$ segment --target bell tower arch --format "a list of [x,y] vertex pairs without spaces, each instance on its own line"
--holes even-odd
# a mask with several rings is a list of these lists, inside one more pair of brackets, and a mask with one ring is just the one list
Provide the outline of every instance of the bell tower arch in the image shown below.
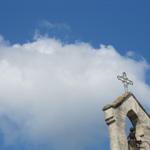
[[[105,120],[108,126],[110,138],[110,144],[111,150],[149,150],[150,148],[150,118],[148,114],[133,94],[129,92],[126,92],[126,93],[116,99],[112,104],[108,105],[106,105],[103,109],[105,116]],[[129,135],[126,135],[125,129],[126,125],[126,117],[128,117],[132,124],[133,128],[130,129],[130,131]]]

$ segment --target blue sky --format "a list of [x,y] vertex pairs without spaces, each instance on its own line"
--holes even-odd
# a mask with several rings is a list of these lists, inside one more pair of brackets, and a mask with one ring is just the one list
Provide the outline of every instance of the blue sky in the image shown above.
[[150,2],[147,0],[141,1],[131,0],[133,1],[125,0],[127,1],[113,0],[114,1],[108,0],[80,0],[82,1],[76,0],[77,1],[69,0],[28,0],[24,1],[16,0],[12,1],[6,0],[1,0],[0,11],[0,16],[1,24],[0,33],[7,39],[12,42],[21,42],[26,41],[32,39],[35,29],[38,28],[39,23],[43,20],[49,21],[53,23],[64,23],[71,27],[71,32],[70,39],[75,40],[79,40],[89,42],[93,44],[91,45],[98,46],[102,43],[105,44],[111,44],[115,46],[121,53],[125,53],[126,50],[131,50],[135,51],[139,54],[142,55],[148,59],[150,46],[149,45],[149,37],[150,33],[149,29],[150,23],[149,17],[150,11]]
[[[73,47],[78,50],[79,48],[98,49],[101,44],[107,45],[111,45],[115,48],[101,48],[104,49],[110,49],[110,53],[108,52],[106,59],[116,58],[118,62],[123,62],[128,56],[126,65],[122,64],[127,70],[128,62],[132,67],[128,69],[129,73],[139,84],[137,87],[137,93],[141,90],[138,86],[143,86],[143,93],[147,93],[144,87],[145,83],[149,87],[150,79],[148,76],[149,70],[145,69],[150,62],[150,27],[150,1],[148,0],[141,1],[133,0],[119,1],[121,0],[45,0],[0,0],[0,34],[5,40],[10,42],[10,48],[7,44],[2,48],[0,50],[4,57],[9,62],[13,62],[12,65],[18,62],[17,66],[24,64],[27,58],[32,65],[32,61],[29,59],[28,54],[16,52],[18,48],[23,49],[29,48],[38,45],[39,47],[43,45],[48,46],[47,41],[51,45],[57,46],[63,49],[58,41],[45,40],[41,39],[34,46],[35,36],[39,35],[45,36],[49,39],[54,38],[59,39],[69,45],[69,43],[87,43],[93,48],[91,48],[85,44],[83,47],[79,44],[79,46],[74,44]],[[11,125],[5,130],[3,126],[1,127],[0,138],[0,149],[7,150],[51,150],[60,150],[61,148],[56,146],[57,141],[62,146],[62,150],[67,150],[67,146],[62,141],[63,138],[55,138],[58,136],[44,136],[46,142],[36,143],[39,140],[27,140],[25,135],[24,137],[24,130],[19,130],[18,126],[24,123],[26,119],[27,114],[22,112],[22,115],[25,119],[20,119],[20,117],[10,117],[9,113],[6,111],[6,115],[9,121],[5,121],[7,119],[0,119],[4,122],[4,126],[10,122]],[[83,136],[79,138],[84,141],[82,146],[87,150],[109,149],[108,136],[108,132],[104,133],[99,129],[101,128],[106,130],[106,125],[100,126],[100,122],[104,122],[104,118],[99,117],[101,121],[92,125],[88,126],[88,130],[92,130],[92,134],[89,133],[88,136],[92,135],[93,140],[87,138],[85,142]],[[17,139],[18,142],[7,142],[11,144],[4,144],[4,131],[11,134],[16,131],[18,133],[11,139]],[[39,68],[34,63],[41,63],[45,64],[47,60],[43,60],[42,56],[36,56],[36,59],[34,59],[33,66]],[[118,91],[105,98],[114,98],[121,91],[116,88]],[[47,79],[47,75],[43,75],[42,70],[33,74],[40,73],[42,77]],[[105,103],[100,101],[100,109],[96,111],[94,114],[98,111],[100,112],[102,107]],[[81,149],[77,147],[78,142],[68,146],[69,150],[74,144],[76,145],[76,150]],[[8,54],[9,49],[13,51],[16,47],[14,54]],[[71,128],[69,133],[72,137],[75,134]],[[61,55],[57,58],[58,62],[53,62],[57,67]],[[75,64],[68,60],[62,68],[69,62],[73,65]],[[79,61],[82,65],[82,60],[76,56],[74,57],[80,60]],[[12,55],[18,61],[11,60]],[[22,63],[18,57],[24,58]],[[9,85],[9,79],[7,83],[2,83],[5,85]],[[69,136],[64,138],[67,142]],[[43,72],[48,70],[46,66]],[[143,99],[148,97],[148,94],[144,94],[146,95]],[[89,140],[90,140],[89,144],[84,144]],[[64,131],[62,135],[67,136]],[[15,72],[16,78],[19,75]],[[26,46],[22,46],[21,44],[27,44]],[[10,68],[10,72],[15,73]],[[45,89],[43,85],[43,89],[39,89],[39,91]],[[14,43],[18,46],[13,47]],[[51,84],[46,83],[47,87]],[[14,102],[17,106],[18,101]],[[145,65],[143,60],[147,61]],[[80,122],[86,123],[86,120]],[[8,141],[17,141],[8,139]],[[8,90],[12,91],[9,86]],[[17,107],[13,106],[12,110]],[[72,56],[72,54],[66,55],[68,56]],[[5,66],[5,62],[1,63]],[[40,131],[44,134],[44,130]],[[6,54],[3,53],[6,49]],[[134,60],[133,62],[129,60],[128,59]],[[139,72],[139,75],[134,75]],[[40,124],[38,129],[41,129]],[[38,58],[40,61],[36,62]],[[104,63],[105,66],[108,63]],[[86,110],[89,110],[88,106]],[[93,134],[93,133],[97,132],[97,134]],[[103,133],[103,136],[99,135]],[[27,94],[29,99],[29,94]],[[95,108],[93,104],[93,109]],[[46,121],[45,123],[49,125]],[[112,67],[115,71],[118,72]],[[19,85],[14,86],[18,87]],[[41,49],[39,49],[40,53]],[[37,130],[33,128],[33,130]]]

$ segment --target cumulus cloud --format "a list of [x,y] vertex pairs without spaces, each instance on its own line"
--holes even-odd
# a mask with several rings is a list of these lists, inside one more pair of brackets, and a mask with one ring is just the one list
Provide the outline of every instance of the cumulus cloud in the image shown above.
[[104,135],[104,124],[105,124],[102,111],[102,107],[116,98],[117,96],[122,94],[123,90],[121,83],[117,81],[116,76],[124,71],[128,72],[128,76],[134,81],[134,86],[129,89],[140,99],[143,104],[149,104],[146,100],[150,97],[149,88],[145,81],[146,77],[146,73],[149,68],[149,64],[143,59],[138,61],[128,57],[120,55],[114,47],[102,45],[96,49],[89,44],[84,42],[69,44],[65,44],[58,40],[50,38],[41,37],[32,42],[21,44],[15,44],[11,45],[0,38],[0,65],[0,130],[4,140],[3,142],[5,146],[14,144],[20,141],[37,145],[46,145],[45,149],[64,150],[82,150],[86,149],[92,145],[101,141]]
[[34,39],[40,39],[38,38],[42,36],[40,35],[44,35],[46,38],[46,36],[49,37],[58,38],[56,37],[62,38],[60,39],[67,42],[70,41],[72,39],[73,41],[72,31],[71,33],[71,28],[67,23],[61,22],[51,22],[47,20],[42,20],[44,21],[40,21],[36,30],[35,29]]

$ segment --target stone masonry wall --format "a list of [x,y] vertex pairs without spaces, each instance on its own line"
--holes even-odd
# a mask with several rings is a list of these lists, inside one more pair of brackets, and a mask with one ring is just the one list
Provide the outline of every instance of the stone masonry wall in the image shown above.
[[103,111],[104,111],[106,123],[107,123],[109,130],[110,140],[110,144],[111,150],[134,150],[138,148],[128,146],[127,137],[127,136],[125,132],[126,121],[126,117],[128,117],[132,123],[136,130],[136,139],[139,141],[143,141],[141,142],[139,150],[150,150],[150,119],[148,115],[143,108],[135,98],[132,94],[130,95],[125,95],[121,100],[121,98],[116,101],[111,105],[104,107]]

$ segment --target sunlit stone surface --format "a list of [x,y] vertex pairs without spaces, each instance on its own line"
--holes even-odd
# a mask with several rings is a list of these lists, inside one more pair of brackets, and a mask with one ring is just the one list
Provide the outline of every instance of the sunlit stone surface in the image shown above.
[[[148,114],[136,98],[133,94],[128,92],[123,95],[119,97],[111,104],[104,107],[103,109],[105,116],[105,120],[108,126],[109,130],[110,140],[110,144],[111,150],[146,150],[150,149],[150,118]],[[130,120],[135,130],[135,138],[134,140],[133,136],[130,140],[128,135],[126,135],[125,130],[126,122],[126,118],[127,116]],[[132,132],[131,135],[132,136]]]

